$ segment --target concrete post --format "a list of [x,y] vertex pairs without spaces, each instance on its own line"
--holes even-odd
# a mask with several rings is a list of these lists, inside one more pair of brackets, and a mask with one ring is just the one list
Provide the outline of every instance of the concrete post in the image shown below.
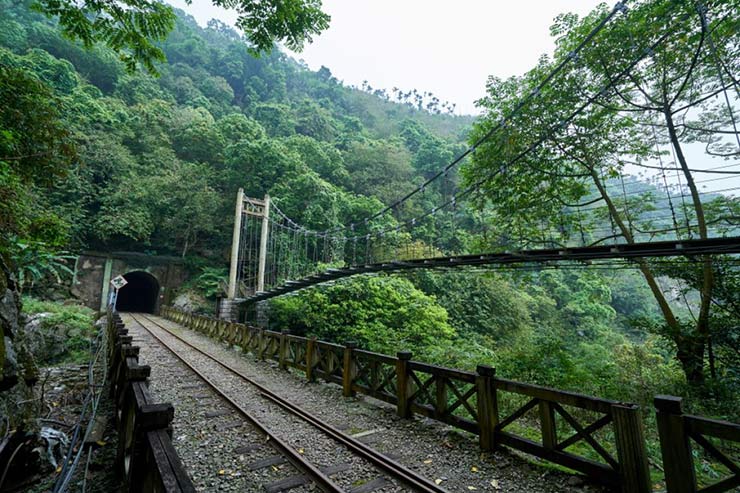
[[267,252],[267,246],[269,230],[269,215],[270,199],[269,195],[265,195],[261,233],[258,269],[258,275],[256,291],[257,293],[264,291],[265,271]]
[[232,239],[231,259],[229,277],[229,281],[227,297],[230,299],[234,299],[236,295],[236,285],[239,255],[239,250],[241,229],[243,208],[244,194],[243,189],[239,187],[237,194],[233,232]]

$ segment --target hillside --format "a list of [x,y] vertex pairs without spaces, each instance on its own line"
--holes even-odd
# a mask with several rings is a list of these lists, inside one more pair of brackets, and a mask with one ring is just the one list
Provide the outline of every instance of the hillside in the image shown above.
[[225,258],[235,191],[242,186],[253,197],[270,193],[279,198],[289,190],[301,190],[302,202],[284,206],[288,214],[308,226],[322,227],[346,221],[351,215],[377,207],[376,195],[386,202],[433,167],[459,149],[473,118],[421,111],[339,83],[325,67],[314,73],[278,51],[258,59],[251,55],[237,32],[215,21],[204,29],[181,11],[175,28],[162,47],[170,63],[161,65],[158,79],[140,72],[131,75],[107,48],[98,46],[89,51],[61,36],[53,22],[29,10],[29,2],[2,1],[0,17],[0,63],[26,69],[52,88],[57,107],[78,153],[75,166],[50,195],[36,196],[41,208],[53,212],[58,228],[56,241],[73,249],[110,247],[182,255],[195,254],[219,261]]

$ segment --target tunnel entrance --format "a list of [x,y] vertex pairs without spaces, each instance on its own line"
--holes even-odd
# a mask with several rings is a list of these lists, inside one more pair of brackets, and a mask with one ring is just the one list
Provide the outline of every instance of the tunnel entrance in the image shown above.
[[135,312],[154,313],[159,293],[159,284],[156,278],[147,272],[139,271],[135,271],[126,274],[123,276],[129,283],[119,290],[116,305],[117,312]]

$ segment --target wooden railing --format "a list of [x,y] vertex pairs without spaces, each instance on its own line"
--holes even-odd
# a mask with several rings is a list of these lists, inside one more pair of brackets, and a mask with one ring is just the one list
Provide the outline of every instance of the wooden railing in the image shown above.
[[640,493],[651,491],[651,486],[642,424],[637,406],[498,378],[494,368],[480,365],[474,373],[413,361],[411,352],[401,351],[395,357],[358,349],[353,341],[342,345],[243,325],[163,307],[160,313],[168,319],[220,340],[239,346],[261,358],[277,361],[281,368],[294,368],[304,373],[309,381],[318,378],[341,385],[345,396],[361,393],[395,405],[399,416],[422,415],[477,435],[482,450],[491,450],[502,444],[581,472],[625,492]]
[[196,491],[184,469],[171,440],[171,424],[175,411],[171,404],[155,402],[149,391],[147,382],[151,372],[149,365],[139,365],[139,347],[131,345],[132,339],[118,314],[108,312],[109,369],[111,396],[116,404],[116,420],[119,444],[116,463],[127,490],[134,492],[146,492],[190,493]]
[[[740,486],[740,464],[737,451],[740,444],[740,425],[733,423],[696,416],[683,414],[681,398],[670,396],[658,396],[654,399],[667,489],[669,493],[716,493],[730,491]],[[715,461],[727,469],[728,476],[709,485],[698,487],[694,462],[695,458],[692,448],[692,441]],[[734,447],[736,454],[734,459],[712,442],[711,438],[731,443]]]

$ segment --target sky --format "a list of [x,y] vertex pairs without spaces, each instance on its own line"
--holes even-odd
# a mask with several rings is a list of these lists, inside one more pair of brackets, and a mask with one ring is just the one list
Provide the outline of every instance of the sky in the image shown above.
[[[442,100],[457,104],[457,113],[478,114],[474,102],[485,94],[485,84],[489,75],[504,77],[522,74],[534,66],[542,53],[552,53],[554,44],[548,30],[558,13],[573,12],[585,15],[600,2],[596,0],[458,0],[454,3],[446,0],[323,0],[323,10],[332,16],[331,26],[300,53],[290,53],[298,60],[303,59],[313,71],[325,66],[340,80],[349,85],[361,86],[365,79],[374,88],[430,91]],[[170,0],[171,4],[188,12],[203,26],[213,17],[232,25],[237,14],[213,6],[209,0],[194,0],[190,6],[182,0]]]

